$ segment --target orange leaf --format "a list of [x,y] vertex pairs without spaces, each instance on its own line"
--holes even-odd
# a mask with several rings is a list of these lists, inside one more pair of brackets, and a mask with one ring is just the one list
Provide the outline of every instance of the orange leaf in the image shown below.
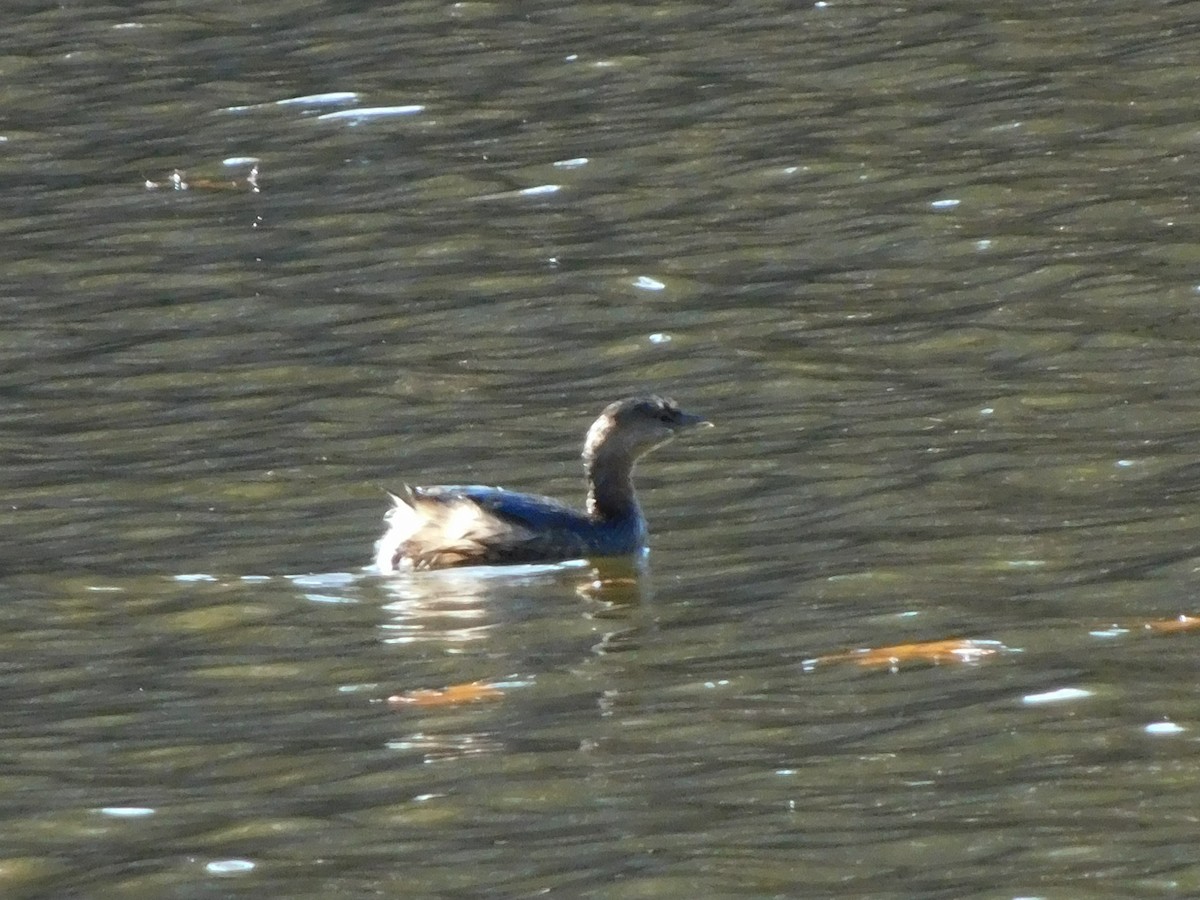
[[1143,623],[1143,627],[1157,633],[1173,633],[1200,628],[1200,617],[1193,617],[1182,614],[1174,619],[1154,620]]
[[503,695],[503,691],[491,684],[478,681],[447,686],[442,689],[419,689],[388,697],[388,704],[427,707],[450,706],[485,700],[497,699]]
[[862,648],[819,657],[804,661],[803,666],[808,670],[820,664],[852,661],[863,667],[897,669],[902,663],[923,662],[932,664],[951,663],[974,663],[985,657],[994,655],[1006,648],[997,641],[983,641],[967,639],[945,639],[936,641],[892,645],[878,648]]

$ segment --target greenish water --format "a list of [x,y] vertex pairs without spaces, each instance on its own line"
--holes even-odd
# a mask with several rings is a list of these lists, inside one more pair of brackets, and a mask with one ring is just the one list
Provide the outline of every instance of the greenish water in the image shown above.
[[[0,498],[0,894],[6,897],[710,896],[1015,898],[1196,896],[1196,634],[1152,632],[1143,624],[1195,612],[1200,519],[1194,436],[1200,428],[1200,224],[1195,211],[1195,6],[1068,3],[887,7],[834,1],[812,5],[209,4],[14,10],[0,56],[6,89],[0,160],[7,212],[0,224]],[[613,397],[663,390],[718,424],[647,459],[639,480],[654,539],[649,570],[633,580],[580,567],[378,578],[364,571],[391,488],[403,481],[492,483],[580,499],[579,446],[590,419]],[[904,665],[896,672],[808,660],[847,650],[955,637],[1001,642],[1004,651],[972,665]],[[475,702],[399,705],[389,697],[480,682]],[[181,168],[192,190],[145,189]]]

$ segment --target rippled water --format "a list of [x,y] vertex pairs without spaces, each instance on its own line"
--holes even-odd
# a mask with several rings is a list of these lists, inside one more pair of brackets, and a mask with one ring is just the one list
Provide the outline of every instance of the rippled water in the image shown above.
[[[1195,208],[1195,3],[879,6],[834,0],[810,5],[209,4],[23,9],[0,40],[3,299],[0,303],[1,529],[0,894],[6,897],[709,896],[963,897],[1198,896],[1196,635],[1165,624],[1197,609],[1200,246]],[[578,448],[589,421],[610,398],[662,390],[719,424],[647,459],[640,478],[655,549],[643,574],[567,566],[378,578],[365,570],[390,488],[404,481],[472,481],[579,498]],[[968,663],[865,665],[843,651],[956,638],[999,651]]]

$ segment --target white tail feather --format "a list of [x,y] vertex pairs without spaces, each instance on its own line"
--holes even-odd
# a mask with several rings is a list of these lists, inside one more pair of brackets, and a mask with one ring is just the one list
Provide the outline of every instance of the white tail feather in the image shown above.
[[384,519],[387,526],[385,532],[375,545],[375,567],[382,574],[390,574],[397,570],[397,563],[401,547],[423,526],[423,520],[416,510],[407,500],[388,492],[394,504],[385,515]]

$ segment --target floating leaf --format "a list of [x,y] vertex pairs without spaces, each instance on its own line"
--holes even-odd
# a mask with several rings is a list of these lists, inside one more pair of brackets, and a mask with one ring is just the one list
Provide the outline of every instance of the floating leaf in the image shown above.
[[1200,617],[1192,617],[1181,613],[1176,619],[1154,620],[1142,623],[1142,627],[1157,633],[1175,633],[1200,628]]
[[866,668],[886,668],[895,671],[903,664],[916,662],[937,665],[945,663],[957,663],[972,664],[1008,649],[998,641],[963,639],[944,639],[935,641],[893,645],[876,648],[862,648],[805,660],[802,665],[807,671],[821,664],[852,662]]
[[182,191],[189,190],[216,191],[248,191],[256,193],[260,190],[258,165],[254,165],[244,179],[217,179],[200,177],[190,180],[182,170],[176,169],[163,181],[146,180],[144,185],[147,190],[169,189]]
[[411,706],[428,707],[451,706],[480,701],[499,699],[504,693],[494,684],[477,681],[453,685],[440,689],[418,689],[389,697],[387,703],[398,706]]

